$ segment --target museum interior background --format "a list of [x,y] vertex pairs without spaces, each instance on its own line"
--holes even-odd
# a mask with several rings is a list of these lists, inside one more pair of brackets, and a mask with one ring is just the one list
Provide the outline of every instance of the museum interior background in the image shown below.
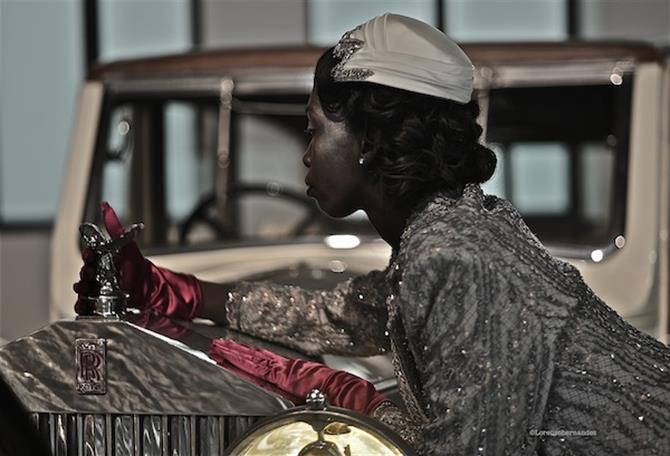
[[57,204],[77,93],[88,67],[94,62],[207,48],[299,44],[330,45],[338,40],[343,31],[375,15],[388,11],[412,16],[433,24],[460,41],[559,41],[569,39],[632,39],[649,41],[662,46],[670,45],[670,0],[269,0],[0,0],[0,343],[29,333],[48,323],[48,277],[50,236]]

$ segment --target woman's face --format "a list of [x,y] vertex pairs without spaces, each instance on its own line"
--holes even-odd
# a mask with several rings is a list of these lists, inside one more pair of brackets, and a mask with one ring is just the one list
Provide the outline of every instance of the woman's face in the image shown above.
[[305,181],[308,187],[307,194],[316,199],[322,210],[332,217],[344,217],[362,207],[362,198],[366,180],[364,170],[358,161],[361,156],[361,148],[360,143],[348,129],[345,122],[336,122],[326,118],[314,89],[308,101],[307,110],[308,123],[307,130],[311,137],[303,158],[303,163],[309,169]]

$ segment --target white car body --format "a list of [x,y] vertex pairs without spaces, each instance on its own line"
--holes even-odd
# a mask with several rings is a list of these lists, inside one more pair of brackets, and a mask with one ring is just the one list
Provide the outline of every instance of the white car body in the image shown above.
[[[573,84],[615,84],[632,76],[629,131],[626,169],[625,216],[623,231],[602,244],[574,249],[569,246],[546,244],[553,252],[576,265],[596,294],[634,325],[662,340],[668,334],[668,230],[670,130],[670,68],[662,58],[653,56],[655,50],[643,45],[617,46],[561,45],[499,45],[464,46],[479,69],[476,80],[483,112],[482,118],[486,121],[488,91],[496,87],[563,86]],[[110,66],[88,79],[81,91],[52,244],[51,287],[51,318],[55,319],[72,316],[74,296],[71,288],[81,266],[78,227],[86,218],[86,206],[91,204],[89,187],[92,177],[108,90],[158,91],[152,83],[173,87],[181,81],[180,91],[198,90],[199,84],[213,92],[220,88],[224,104],[239,93],[263,93],[292,90],[307,94],[311,85],[311,65],[294,63],[285,67],[273,62],[243,68],[221,69],[220,74],[196,70],[180,72],[170,70],[167,79],[159,77],[160,68],[169,68],[158,60],[156,73],[147,76],[127,65]],[[150,256],[152,261],[175,270],[193,273],[206,280],[229,281],[241,279],[260,272],[289,267],[301,263],[323,269],[331,268],[333,261],[341,261],[353,274],[386,267],[390,250],[383,242],[365,238],[356,248],[334,249],[318,238],[298,242],[195,250],[175,248],[169,253]],[[228,144],[221,143],[229,138],[227,119],[219,117],[219,155],[228,153]],[[305,51],[304,61],[313,61],[319,52],[313,49]]]

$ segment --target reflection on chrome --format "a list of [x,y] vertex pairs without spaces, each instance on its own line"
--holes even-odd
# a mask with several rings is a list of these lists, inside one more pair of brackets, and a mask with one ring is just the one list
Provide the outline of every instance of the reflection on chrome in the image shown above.
[[317,439],[317,434],[308,423],[300,422],[296,422],[273,430],[256,438],[244,451],[240,453],[240,456],[253,455],[296,454],[304,447]]
[[117,127],[118,132],[119,134],[124,136],[128,134],[130,130],[130,125],[127,120],[124,120],[120,121]]
[[270,196],[277,196],[283,192],[283,185],[280,183],[275,181],[271,181],[266,184],[266,193]]
[[353,235],[332,235],[326,237],[324,241],[328,246],[334,249],[351,249],[357,247],[361,242],[357,236]]
[[612,84],[617,85],[621,85],[623,82],[623,78],[620,74],[614,73],[610,75],[610,80]]
[[331,260],[329,263],[329,267],[332,272],[339,273],[346,271],[347,267],[346,263],[340,260]]
[[615,246],[620,249],[624,247],[626,242],[626,240],[624,236],[622,235],[620,235],[615,238]]
[[599,262],[603,260],[604,256],[604,254],[602,250],[598,249],[591,251],[591,259],[595,262]]

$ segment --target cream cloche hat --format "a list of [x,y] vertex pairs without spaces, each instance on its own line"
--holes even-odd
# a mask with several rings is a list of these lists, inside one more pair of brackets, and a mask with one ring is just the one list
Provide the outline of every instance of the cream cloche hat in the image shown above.
[[421,21],[401,15],[387,13],[372,19],[345,33],[335,47],[334,56],[342,60],[332,69],[331,75],[336,82],[357,81],[369,82],[465,103],[470,101],[472,92],[474,68],[469,58],[453,40],[437,29]]

